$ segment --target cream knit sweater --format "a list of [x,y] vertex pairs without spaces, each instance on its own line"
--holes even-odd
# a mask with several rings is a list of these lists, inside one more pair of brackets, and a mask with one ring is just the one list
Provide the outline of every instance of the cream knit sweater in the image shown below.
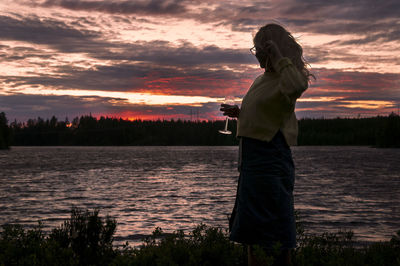
[[255,79],[247,93],[243,99],[237,125],[237,137],[243,136],[266,141],[270,141],[280,128],[289,146],[297,145],[298,126],[296,117],[294,111],[296,101],[307,88],[308,83],[304,76],[298,71],[289,58],[284,57],[278,61],[274,67],[277,72],[266,72]]

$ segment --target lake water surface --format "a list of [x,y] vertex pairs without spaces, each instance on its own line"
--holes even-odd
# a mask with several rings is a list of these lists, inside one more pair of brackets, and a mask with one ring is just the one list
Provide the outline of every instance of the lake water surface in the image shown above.
[[[9,151],[0,151],[0,223],[21,223],[28,227],[36,224],[39,219],[43,221],[45,231],[53,228],[69,217],[72,205],[86,209],[100,208],[100,215],[110,214],[118,221],[115,245],[126,242],[135,243],[159,226],[167,233],[179,229],[190,230],[200,223],[227,228],[227,218],[233,207],[238,177],[237,166],[237,147],[167,147],[14,147]],[[355,231],[356,240],[365,241],[388,240],[400,227],[400,149],[378,149],[366,147],[293,147],[292,151],[296,167],[295,208],[299,211],[308,233],[336,232],[340,229]]]

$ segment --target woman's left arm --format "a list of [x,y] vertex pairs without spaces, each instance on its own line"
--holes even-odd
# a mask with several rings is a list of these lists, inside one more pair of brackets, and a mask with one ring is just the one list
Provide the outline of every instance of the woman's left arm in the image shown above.
[[277,73],[279,73],[279,89],[283,94],[289,98],[293,104],[302,94],[308,87],[308,83],[307,80],[293,64],[289,58],[283,57],[274,65],[274,68]]
[[265,49],[268,55],[269,60],[271,60],[272,65],[274,69],[279,75],[279,89],[285,96],[289,98],[290,102],[294,104],[297,98],[299,98],[304,91],[308,88],[308,81],[304,76],[293,64],[289,58],[283,57],[279,49],[275,43],[271,40],[266,43]]

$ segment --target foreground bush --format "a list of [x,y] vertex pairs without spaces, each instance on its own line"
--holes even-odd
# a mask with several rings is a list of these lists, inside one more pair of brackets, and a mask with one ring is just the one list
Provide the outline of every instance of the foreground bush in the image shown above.
[[244,265],[247,260],[246,251],[243,246],[235,244],[228,240],[226,232],[223,232],[221,229],[209,227],[201,224],[196,228],[187,236],[180,230],[172,234],[165,235],[160,228],[156,229],[151,236],[145,239],[143,244],[140,249],[135,249],[127,247],[120,251],[118,258],[114,261],[115,265],[208,265]]
[[71,218],[67,220],[58,228],[53,229],[47,238],[43,233],[41,221],[35,228],[25,231],[21,225],[3,225],[0,235],[0,265],[109,265],[115,257],[117,253],[113,248],[112,244],[117,222],[107,216],[104,222],[102,218],[98,216],[99,210],[91,212],[88,211],[84,212],[74,207],[71,212]]
[[[45,236],[40,222],[35,228],[26,230],[20,225],[3,225],[0,234],[0,265],[164,265],[247,265],[247,251],[246,247],[229,241],[227,232],[218,228],[208,227],[202,224],[186,235],[180,230],[170,234],[166,234],[158,227],[152,235],[144,239],[140,248],[133,248],[126,245],[121,248],[112,247],[113,237],[116,230],[116,221],[108,216],[104,219],[98,216],[99,210],[91,212],[73,208],[71,212],[71,218],[65,221],[60,227],[53,229],[49,235]],[[352,232],[339,232],[335,234],[327,233],[317,236],[306,235],[302,226],[298,222],[298,248],[292,252],[294,265],[310,266],[315,265],[400,265],[400,231],[390,241],[377,243],[362,247],[356,247]],[[259,248],[259,254],[268,264],[273,264],[273,257],[263,253]]]
[[325,233],[319,236],[313,236],[305,237],[298,248],[294,252],[294,260],[297,265],[348,265],[371,266],[385,265],[390,266],[400,265],[400,231],[398,231],[396,236],[393,236],[391,240],[387,242],[381,242],[375,243],[365,246],[358,246],[356,242],[353,239],[353,233],[351,232]]

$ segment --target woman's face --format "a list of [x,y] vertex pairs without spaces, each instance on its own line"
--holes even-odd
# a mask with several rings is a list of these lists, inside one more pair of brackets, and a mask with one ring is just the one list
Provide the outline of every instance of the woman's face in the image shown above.
[[265,52],[262,48],[263,46],[259,43],[255,42],[254,45],[254,46],[256,49],[255,57],[256,57],[259,62],[261,68],[265,68],[266,64],[266,62],[267,56]]
[[267,70],[272,70],[272,68],[270,60],[268,60],[268,56],[267,52],[263,49],[263,45],[258,43],[255,43],[256,50],[256,54],[255,55],[257,59],[259,62],[261,68],[265,68]]

